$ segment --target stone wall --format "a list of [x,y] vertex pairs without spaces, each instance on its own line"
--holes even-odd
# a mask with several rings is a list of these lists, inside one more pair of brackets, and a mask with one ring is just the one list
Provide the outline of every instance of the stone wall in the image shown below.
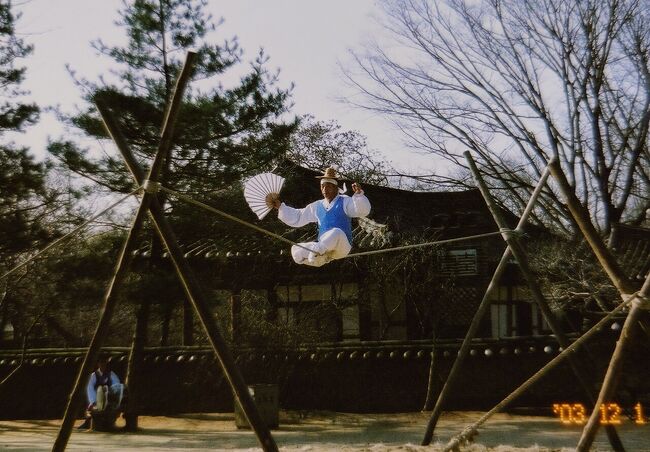
[[[347,412],[396,412],[419,411],[424,403],[428,377],[430,348],[423,343],[396,342],[322,346],[289,350],[234,350],[247,384],[274,383],[279,384],[281,408],[299,410],[331,410]],[[168,348],[164,349],[147,349],[143,368],[142,413],[157,415],[196,412],[228,412],[233,410],[231,391],[210,350],[202,348]],[[533,339],[476,343],[449,400],[448,409],[487,409],[494,405],[558,353],[557,345],[550,336]],[[0,390],[0,419],[61,418],[85,350],[34,350],[28,355],[24,365]],[[512,406],[548,408],[558,402],[584,402],[584,397],[570,369],[565,363],[552,371],[515,402]],[[628,361],[617,401],[622,405],[650,401],[649,380],[638,376],[650,375],[648,360],[642,358],[647,348],[634,352]],[[456,356],[459,343],[445,343],[436,348],[436,384],[439,391]],[[590,348],[599,359],[590,361],[590,374],[602,376],[613,346],[613,340],[601,340]],[[121,378],[125,376],[128,349],[110,349],[112,367]],[[0,352],[0,379],[4,379],[18,364],[19,353]]]

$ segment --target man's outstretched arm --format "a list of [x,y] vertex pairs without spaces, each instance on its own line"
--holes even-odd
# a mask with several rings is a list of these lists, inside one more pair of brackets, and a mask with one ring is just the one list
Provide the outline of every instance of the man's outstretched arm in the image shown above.
[[317,222],[317,219],[313,205],[311,204],[302,209],[297,209],[290,207],[283,203],[282,202],[278,208],[278,218],[286,224],[293,227],[300,227],[313,222]]

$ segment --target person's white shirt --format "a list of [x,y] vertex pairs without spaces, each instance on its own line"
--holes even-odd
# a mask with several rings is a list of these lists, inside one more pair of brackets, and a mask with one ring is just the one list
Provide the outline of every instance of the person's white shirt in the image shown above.
[[330,201],[324,199],[313,202],[301,209],[292,208],[281,202],[278,213],[278,218],[286,224],[293,227],[300,227],[310,223],[319,221],[316,214],[316,208],[320,202],[328,211],[340,196],[343,200],[345,214],[351,218],[365,217],[370,213],[371,207],[370,202],[363,192],[361,193],[356,193],[350,197],[346,195],[338,195]]

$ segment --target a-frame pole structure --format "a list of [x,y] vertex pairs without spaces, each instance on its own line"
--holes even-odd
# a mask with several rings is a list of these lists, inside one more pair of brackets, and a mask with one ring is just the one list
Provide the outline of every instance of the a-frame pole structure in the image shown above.
[[[512,255],[510,247],[507,246],[496,268],[465,336],[453,365],[442,389],[438,396],[436,403],[430,416],[426,432],[421,444],[424,445],[429,445],[433,438],[435,428],[443,410],[444,404],[452,390],[466,358],[469,353],[472,339],[476,336],[482,320],[490,306],[490,296],[498,286],[498,282],[506,268],[508,262]],[[547,167],[538,182],[517,225],[515,231],[520,231],[525,225],[529,216],[532,212],[536,201],[542,190],[550,174],[548,167]]]
[[[224,372],[233,390],[234,395],[239,402],[250,424],[255,431],[264,450],[278,450],[268,428],[262,419],[232,356],[225,341],[220,333],[212,315],[208,308],[208,303],[203,291],[177,242],[173,230],[169,224],[157,199],[153,198],[149,208],[150,216],[157,232],[167,249],[186,294],[195,309]],[[126,160],[133,163],[130,167],[135,178],[141,172],[128,147],[119,147]],[[111,135],[116,137],[119,133],[118,129],[111,128]],[[103,117],[109,117],[110,113],[103,108]],[[110,121],[105,124],[114,123],[114,121]]]
[[[52,449],[53,452],[59,452],[65,450],[77,413],[81,410],[85,395],[83,389],[90,374],[93,370],[105,338],[108,332],[112,316],[117,303],[117,294],[129,270],[132,260],[133,251],[137,243],[136,239],[149,208],[153,195],[145,192],[117,261],[113,276],[107,288],[95,333],[92,338],[71,393],[61,426]],[[173,125],[191,69],[191,56],[186,63],[176,85],[174,95],[166,112],[166,121],[163,127],[162,136],[167,137],[171,136]],[[165,145],[169,146],[172,141],[161,139],[148,176],[149,180],[154,181],[158,179],[164,156],[166,152]]]
[[[67,444],[76,414],[81,408],[83,400],[83,386],[99,354],[102,343],[108,331],[111,317],[117,301],[116,293],[128,271],[136,241],[135,237],[140,229],[145,214],[149,214],[160,237],[167,248],[187,296],[197,313],[229,383],[264,451],[277,451],[277,447],[268,427],[263,421],[229,350],[215,323],[200,286],[191,269],[184,258],[171,227],[167,221],[156,196],[158,184],[158,177],[164,157],[171,147],[174,127],[185,88],[191,74],[195,53],[188,53],[185,64],[177,82],[172,100],[168,106],[159,145],[148,175],[144,177],[114,121],[110,120],[105,122],[116,142],[136,182],[144,187],[145,191],[132,226],[123,247],[112,279],[107,290],[99,322],[74,386],[59,433],[53,447],[52,451],[64,451]],[[105,119],[110,115],[105,107],[99,106]]]
[[[576,196],[558,162],[554,161],[548,166],[562,193],[569,209],[583,235],[606,273],[625,301],[633,297],[632,306],[625,322],[613,353],[596,403],[596,407],[611,400],[610,398],[614,395],[622,367],[625,351],[634,335],[634,330],[637,326],[642,310],[650,308],[650,275],[648,275],[645,282],[639,292],[634,293],[634,285],[623,272],[617,261],[593,226],[587,210]],[[580,452],[587,452],[591,447],[599,426],[599,409],[594,409],[584,428],[576,450]]]
[[[521,273],[529,288],[532,296],[539,308],[561,347],[565,349],[569,346],[570,342],[550,308],[545,298],[529,264],[527,255],[517,238],[512,234],[505,232],[503,236],[508,245],[505,255],[509,249],[518,264]],[[482,177],[470,153],[466,151],[464,155],[480,191],[484,198],[485,202],[500,230],[507,231],[507,225],[502,216],[496,203]],[[595,397],[590,389],[589,380],[585,372],[578,363],[575,356],[569,356],[569,364],[593,405]],[[437,402],[438,412],[434,411],[426,431],[422,445],[428,445],[433,437],[433,430],[442,409]],[[607,428],[608,437],[614,450],[623,452],[624,448],[616,431],[610,424]],[[462,344],[469,348],[469,344],[467,340]],[[551,173],[551,165],[549,164],[546,169]],[[451,374],[446,383],[450,385]],[[486,302],[486,295],[481,303]],[[527,209],[532,207],[529,202]],[[478,314],[482,314],[480,307]],[[458,359],[462,359],[460,353]]]

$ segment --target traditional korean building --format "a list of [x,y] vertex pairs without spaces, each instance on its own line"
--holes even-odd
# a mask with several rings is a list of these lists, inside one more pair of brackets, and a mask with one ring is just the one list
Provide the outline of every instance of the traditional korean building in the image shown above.
[[[449,243],[348,258],[316,268],[295,264],[291,258],[288,244],[206,211],[205,223],[187,228],[179,237],[187,256],[215,297],[215,308],[221,318],[229,318],[234,335],[246,336],[240,317],[242,299],[256,298],[265,311],[266,319],[314,333],[308,339],[333,342],[431,339],[433,334],[439,338],[462,338],[473,316],[505,246],[500,234]],[[372,204],[372,211],[368,218],[353,222],[354,241],[352,254],[396,248],[430,242],[494,233],[497,228],[478,190],[454,192],[418,192],[365,184],[359,180]],[[494,297],[490,318],[485,318],[481,336],[493,338],[542,334],[545,330],[540,312],[527,298],[512,272],[508,271]],[[275,210],[260,222],[247,205],[240,191],[212,200],[210,204],[230,214],[296,242],[313,241],[318,229],[314,223],[294,230],[279,222]],[[322,197],[316,177],[319,173],[285,162],[274,171],[287,179],[280,196],[289,206],[302,207]],[[138,255],[147,258],[150,249],[143,246]],[[514,228],[517,219],[506,213]]]

